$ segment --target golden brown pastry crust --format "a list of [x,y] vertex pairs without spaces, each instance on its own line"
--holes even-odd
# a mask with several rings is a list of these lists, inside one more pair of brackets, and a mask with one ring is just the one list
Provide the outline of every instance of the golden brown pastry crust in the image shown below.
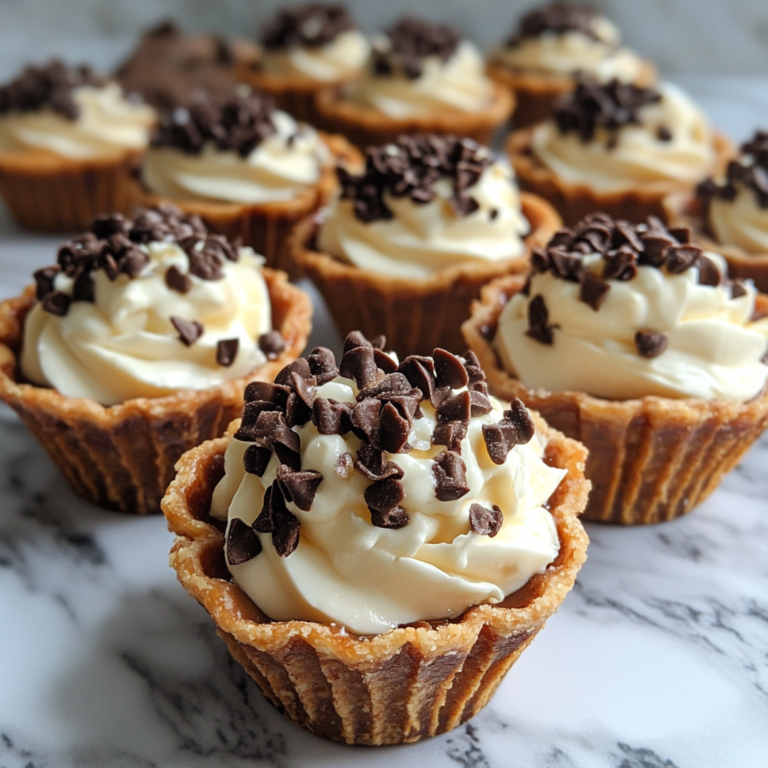
[[494,82],[491,103],[484,109],[471,112],[465,112],[448,108],[438,113],[402,118],[390,117],[373,108],[362,107],[344,99],[341,89],[326,88],[317,93],[315,106],[318,117],[318,124],[323,130],[342,134],[351,142],[362,149],[372,145],[377,146],[393,142],[403,133],[430,132],[471,138],[483,145],[490,145],[497,129],[508,120],[514,106],[514,97],[502,86]]
[[280,369],[302,352],[311,328],[312,305],[306,294],[288,283],[285,273],[264,269],[264,275],[271,299],[273,327],[281,332],[287,346],[281,355],[245,376],[207,390],[186,390],[165,397],[132,399],[111,407],[105,407],[90,399],[67,397],[53,389],[24,382],[18,367],[25,317],[35,303],[35,288],[29,286],[21,296],[0,303],[0,399],[15,410],[78,494],[101,507],[137,514],[157,513],[166,487],[174,475],[174,464],[184,452],[206,440],[222,435],[228,424],[242,412],[244,387],[252,380],[271,381]]
[[462,345],[461,322],[469,315],[472,301],[478,297],[481,286],[501,274],[528,270],[531,247],[544,245],[561,225],[558,215],[547,202],[527,193],[521,193],[521,209],[531,225],[531,233],[525,238],[526,254],[506,261],[459,265],[439,271],[433,276],[420,280],[392,277],[362,270],[329,255],[315,251],[314,241],[319,225],[313,217],[309,217],[296,226],[288,242],[290,257],[315,284],[323,296],[336,325],[343,337],[352,330],[361,330],[369,339],[382,332],[386,335],[389,348],[404,356],[417,353],[430,354],[434,348],[460,349]]
[[[612,401],[573,391],[555,392],[528,389],[503,369],[488,337],[495,331],[501,311],[509,298],[523,288],[524,276],[505,276],[486,286],[462,328],[466,342],[479,358],[491,393],[502,399],[520,398],[530,408],[537,410],[555,428],[584,444],[589,452],[585,473],[593,484],[584,518],[588,520],[635,525],[669,521],[685,514],[707,497],[768,425],[768,390],[744,404],[695,398],[675,399],[655,397],[621,401]],[[756,312],[768,311],[768,297],[760,295]]]
[[349,744],[383,745],[419,741],[449,730],[470,718],[488,702],[503,676],[563,600],[586,557],[587,536],[577,517],[585,505],[589,484],[583,477],[585,452],[582,446],[547,427],[540,417],[534,414],[537,432],[547,437],[546,462],[569,470],[550,503],[562,546],[556,559],[543,574],[535,575],[523,589],[507,597],[501,604],[470,607],[456,622],[420,622],[366,638],[348,634],[341,626],[299,620],[272,622],[230,578],[224,561],[222,525],[208,516],[213,488],[223,474],[223,455],[238,421],[226,437],[206,443],[184,455],[162,504],[170,528],[177,536],[169,559],[181,583],[208,611],[232,653],[258,685],[265,697],[291,720],[317,735]]
[[[614,192],[598,192],[583,184],[575,184],[562,180],[536,158],[531,149],[531,137],[536,125],[511,133],[506,142],[506,149],[521,188],[534,193],[549,201],[559,213],[567,226],[573,225],[585,216],[596,211],[602,211],[617,219],[625,219],[631,222],[641,222],[651,214],[665,220],[666,213],[663,201],[666,196],[677,191],[691,191],[696,184],[673,181],[636,184],[633,188]],[[733,146],[730,140],[721,133],[714,132],[715,162],[713,168],[703,175],[720,174],[733,154]]]

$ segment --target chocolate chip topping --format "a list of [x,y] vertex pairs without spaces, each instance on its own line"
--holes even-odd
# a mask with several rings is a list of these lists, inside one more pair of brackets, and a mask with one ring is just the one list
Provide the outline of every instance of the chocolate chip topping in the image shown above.
[[256,557],[262,550],[262,544],[255,530],[239,518],[232,518],[227,535],[226,546],[227,560],[230,565],[239,565]]
[[429,57],[439,57],[443,63],[447,62],[455,52],[461,40],[461,36],[448,25],[440,23],[431,23],[415,17],[406,15],[385,31],[386,39],[379,46],[375,40],[372,51],[373,69],[375,75],[388,76],[395,72],[402,72],[410,79],[417,79],[423,74],[423,59]]
[[172,265],[166,272],[165,277],[165,281],[168,288],[182,294],[188,293],[192,287],[192,282],[189,277],[178,269],[177,265]]
[[649,332],[637,331],[634,338],[635,344],[640,355],[647,358],[655,358],[662,354],[668,347],[668,339],[664,334],[656,332]]
[[443,451],[434,459],[432,467],[436,482],[435,494],[439,501],[454,501],[464,496],[470,490],[466,480],[466,465],[459,455],[451,451]]
[[495,537],[501,529],[503,522],[503,515],[499,507],[495,505],[490,509],[474,502],[470,507],[469,514],[470,530],[479,535],[485,535],[491,538]]
[[589,270],[583,270],[580,280],[580,292],[579,297],[581,301],[591,306],[593,310],[598,311],[610,290],[610,285],[594,273]]
[[271,117],[275,108],[272,98],[260,92],[253,92],[247,95],[233,95],[225,99],[215,98],[209,95],[201,95],[191,104],[161,113],[160,122],[152,137],[152,145],[173,147],[187,154],[199,155],[208,141],[221,151],[235,151],[242,157],[246,157],[267,138],[278,132]]
[[558,99],[554,107],[553,118],[560,132],[564,134],[573,132],[578,134],[582,142],[586,143],[593,140],[597,131],[604,128],[609,134],[609,142],[615,141],[616,132],[622,127],[628,125],[642,125],[640,111],[642,107],[659,102],[662,97],[659,91],[649,88],[643,88],[614,79],[606,84],[600,84],[597,80],[585,75],[580,75],[575,89]]
[[268,465],[272,455],[271,451],[264,447],[256,445],[249,445],[246,450],[243,457],[243,462],[244,468],[247,473],[256,475],[262,477]]
[[222,339],[217,342],[216,353],[216,360],[217,364],[223,367],[228,367],[232,365],[236,358],[239,347],[239,338],[232,338],[230,339]]
[[268,50],[283,50],[300,47],[310,48],[323,46],[334,41],[339,34],[355,28],[355,24],[344,6],[335,4],[331,5],[313,3],[301,7],[281,10],[264,26],[261,36],[261,44]]
[[277,478],[286,501],[291,501],[300,509],[304,511],[310,510],[318,487],[322,481],[323,477],[321,473],[311,470],[295,471],[284,465],[280,465],[277,470]]
[[253,525],[254,529],[262,533],[271,533],[273,546],[280,557],[287,557],[297,548],[300,538],[300,522],[286,507],[280,484],[276,481],[266,489],[262,510]]
[[543,345],[552,345],[554,340],[554,330],[555,326],[548,324],[549,314],[544,299],[541,295],[537,295],[529,302],[528,309],[528,329],[525,334]]
[[179,334],[179,338],[185,346],[190,347],[204,332],[204,327],[199,321],[189,321],[175,316],[171,316],[170,321]]
[[535,432],[535,426],[527,410],[521,400],[516,398],[511,402],[509,410],[504,411],[502,420],[495,424],[482,426],[482,431],[487,450],[491,459],[495,464],[500,465],[504,463],[510,450],[517,444],[527,444],[532,438]]
[[53,315],[62,317],[66,315],[72,302],[71,296],[59,291],[53,291],[45,296],[42,301],[42,308],[47,312]]
[[72,90],[85,85],[98,87],[104,85],[104,80],[96,76],[88,66],[68,67],[59,60],[54,60],[42,67],[30,66],[24,69],[15,79],[0,87],[0,114],[11,112],[34,112],[49,108],[69,120],[75,121],[79,115],[79,108],[72,96]]
[[596,9],[589,5],[577,5],[565,2],[554,2],[542,8],[536,8],[522,17],[517,30],[504,44],[508,47],[515,46],[527,38],[537,38],[546,33],[552,33],[558,35],[573,31],[579,32],[595,40],[600,40],[594,29],[594,23],[598,16]]
[[371,515],[371,521],[374,526],[385,528],[402,528],[409,522],[407,514],[400,504],[405,498],[405,491],[402,484],[398,479],[388,478],[374,483],[366,488],[364,492],[364,498]]
[[264,353],[268,360],[276,360],[286,348],[286,343],[278,331],[274,330],[264,334],[260,335],[258,339],[258,344],[260,349]]
[[493,157],[489,150],[471,139],[448,135],[426,134],[413,134],[399,137],[395,143],[366,149],[366,170],[360,175],[354,175],[343,168],[337,170],[342,190],[341,198],[352,200],[355,217],[364,222],[392,219],[393,214],[384,199],[385,193],[398,198],[408,196],[415,204],[427,203],[435,198],[434,183],[443,178],[449,179],[454,187],[451,201],[455,216],[467,216],[480,207],[467,191],[476,184],[484,170],[493,163]]

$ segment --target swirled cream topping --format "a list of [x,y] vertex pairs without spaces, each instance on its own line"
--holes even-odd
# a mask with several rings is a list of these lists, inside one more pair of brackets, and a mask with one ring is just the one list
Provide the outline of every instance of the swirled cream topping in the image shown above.
[[366,172],[359,176],[342,175],[342,194],[332,204],[318,234],[319,250],[366,270],[401,278],[423,279],[454,265],[510,259],[525,253],[524,238],[531,228],[521,211],[518,190],[509,170],[495,161],[487,149],[469,140],[433,135],[402,137],[396,144],[368,149]]
[[[671,182],[696,183],[710,172],[715,161],[711,129],[703,113],[683,91],[670,84],[662,84],[657,91],[637,88],[614,81],[605,86],[582,80],[574,93],[562,101],[553,119],[541,124],[534,129],[531,142],[534,156],[560,179],[573,184],[581,184],[601,193],[630,189],[639,183],[644,185]],[[595,113],[595,104],[599,104],[603,111]]]
[[345,90],[345,98],[360,106],[375,109],[391,117],[401,119],[447,109],[469,112],[486,108],[492,99],[493,87],[485,72],[482,56],[473,44],[458,37],[454,31],[444,25],[433,25],[406,16],[385,34],[374,37],[372,44],[372,55],[366,72]]
[[768,367],[762,360],[767,348],[768,324],[765,319],[752,323],[756,292],[751,282],[728,282],[725,261],[717,254],[703,251],[688,242],[688,230],[666,229],[656,218],[637,226],[614,221],[603,214],[593,214],[572,229],[559,232],[546,250],[534,251],[533,271],[527,291],[513,296],[501,313],[494,343],[505,368],[529,388],[556,391],[579,391],[610,399],[628,399],[655,396],[675,398],[696,397],[714,400],[747,401],[765,389]]
[[729,163],[725,177],[716,181],[710,178],[700,184],[696,191],[701,203],[703,217],[708,228],[720,244],[736,246],[751,254],[768,254],[768,132],[757,131],[750,140],[741,145],[739,157]]
[[168,125],[162,126],[146,156],[142,171],[142,180],[147,189],[163,197],[178,200],[218,201],[249,204],[289,201],[317,183],[330,157],[328,150],[317,132],[307,124],[299,124],[289,115],[273,108],[271,101],[263,95],[251,94],[216,105],[206,104],[175,111]]
[[265,72],[283,75],[302,75],[322,82],[336,82],[352,78],[359,74],[369,53],[370,46],[366,37],[359,30],[348,30],[339,34],[330,42],[317,47],[300,46],[279,50],[265,50],[261,59],[261,65]]
[[268,291],[260,270],[262,259],[249,248],[234,249],[223,237],[208,235],[201,223],[165,209],[141,213],[133,223],[116,216],[95,221],[94,231],[60,249],[57,266],[36,272],[39,300],[27,316],[20,364],[25,377],[35,384],[50,386],[67,396],[89,398],[107,406],[142,397],[158,397],[186,389],[206,389],[244,375],[267,361],[257,341],[271,330],[271,309]]
[[265,613],[273,619],[335,622],[358,634],[380,633],[407,622],[456,617],[474,603],[497,603],[546,569],[560,551],[556,526],[545,505],[566,472],[544,464],[542,444],[521,401],[509,408],[486,395],[476,359],[461,360],[438,350],[434,358],[407,358],[401,365],[357,336],[349,339],[339,369],[329,350],[318,349],[277,376],[275,385],[257,384],[246,391],[245,418],[225,454],[225,476],[214,491],[211,514],[227,521],[226,558],[234,580]]
[[44,106],[35,111],[11,111],[0,115],[0,151],[18,151],[40,149],[47,150],[63,157],[80,160],[104,157],[130,150],[143,150],[148,144],[150,131],[155,121],[155,110],[145,105],[131,103],[124,98],[120,86],[114,82],[101,86],[83,85],[72,90],[71,98],[76,108],[76,117],[70,119],[49,106]]

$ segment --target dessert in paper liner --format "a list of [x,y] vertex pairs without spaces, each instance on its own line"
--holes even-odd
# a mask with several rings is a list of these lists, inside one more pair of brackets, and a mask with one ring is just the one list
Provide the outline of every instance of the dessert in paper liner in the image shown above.
[[303,621],[271,621],[230,578],[224,557],[224,538],[221,523],[208,516],[214,487],[223,475],[223,454],[239,422],[232,425],[226,437],[206,443],[184,455],[162,505],[171,530],[177,535],[170,561],[184,587],[207,609],[231,652],[257,684],[266,698],[282,713],[312,733],[348,744],[378,745],[414,742],[445,732],[468,720],[488,702],[504,675],[563,600],[585,558],[587,538],[578,519],[590,486],[583,476],[585,452],[582,446],[547,427],[543,420],[533,413],[537,433],[546,439],[545,461],[568,471],[550,500],[549,509],[556,523],[561,548],[553,564],[499,604],[471,606],[458,620],[419,622],[370,636],[353,636],[338,624]]
[[[520,381],[503,370],[491,342],[502,309],[512,296],[522,290],[525,284],[525,276],[505,276],[487,285],[462,328],[466,342],[479,359],[492,394],[501,398],[519,397],[528,407],[536,410],[555,428],[584,444],[589,452],[585,473],[593,485],[583,518],[588,520],[634,525],[669,521],[687,513],[708,496],[768,425],[768,390],[744,403],[710,400],[699,398],[672,399],[655,397],[627,400],[609,400],[574,391],[554,392],[527,389]],[[755,315],[761,316],[768,312],[768,297],[758,295]]]
[[244,376],[205,390],[185,390],[165,397],[132,399],[111,407],[105,407],[90,399],[64,396],[54,389],[27,383],[20,372],[18,361],[22,343],[25,318],[36,302],[34,286],[27,288],[21,296],[0,303],[0,398],[16,411],[78,494],[99,506],[137,514],[157,513],[164,492],[173,475],[175,461],[188,449],[222,433],[233,418],[241,413],[243,387],[251,380],[270,380],[286,363],[301,353],[310,331],[312,309],[308,296],[287,282],[286,274],[265,269],[263,275],[269,290],[273,326],[283,337],[287,346],[277,359],[268,362]]

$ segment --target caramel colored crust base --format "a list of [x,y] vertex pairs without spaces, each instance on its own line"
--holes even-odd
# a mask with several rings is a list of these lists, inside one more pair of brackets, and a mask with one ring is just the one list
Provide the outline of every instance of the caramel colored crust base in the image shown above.
[[430,132],[468,137],[484,145],[490,145],[498,128],[510,118],[514,105],[514,97],[503,87],[494,83],[491,104],[484,109],[469,113],[446,109],[439,113],[402,118],[390,117],[375,109],[362,107],[344,99],[341,89],[326,88],[318,92],[315,106],[318,116],[318,124],[323,130],[342,134],[351,142],[362,149],[372,145],[376,146],[394,142],[402,134],[420,132]]
[[[512,123],[517,130],[551,118],[554,104],[558,98],[574,89],[576,80],[573,76],[538,73],[512,69],[500,63],[491,61],[487,66],[487,74],[514,95],[516,102],[516,107],[512,115]],[[655,68],[645,60],[636,82],[640,87],[648,87],[656,83],[657,75]]]
[[768,293],[768,252],[758,253],[750,253],[737,246],[719,244],[706,232],[698,200],[685,193],[678,193],[665,197],[664,204],[667,218],[672,226],[687,226],[693,233],[693,240],[703,249],[721,254],[727,261],[729,274],[732,278],[751,279],[760,293]]
[[133,399],[112,407],[105,407],[89,399],[66,397],[55,390],[22,382],[17,362],[22,343],[24,319],[35,302],[34,288],[30,287],[19,297],[0,303],[0,398],[15,410],[78,494],[101,507],[141,515],[160,512],[160,501],[174,474],[174,464],[184,452],[204,441],[222,435],[230,422],[242,413],[244,387],[252,380],[272,381],[278,371],[302,352],[311,328],[312,306],[306,294],[288,283],[284,273],[264,270],[271,300],[273,327],[281,332],[288,346],[279,358],[221,386],[201,391],[186,390],[166,397]]
[[[555,428],[584,444],[589,452],[586,468],[592,487],[584,518],[588,520],[633,525],[670,521],[687,513],[707,497],[768,425],[768,390],[745,404],[691,398],[678,400],[656,397],[622,401],[610,401],[578,392],[552,392],[528,389],[502,369],[488,337],[494,333],[501,310],[510,297],[521,290],[525,278],[510,275],[493,282],[483,289],[481,300],[474,305],[472,317],[462,326],[466,342],[478,356],[492,394],[503,399],[518,397],[530,408],[535,409]],[[758,311],[768,311],[768,297],[760,295],[758,299]]]
[[243,244],[251,247],[258,253],[264,256],[268,267],[286,271],[293,280],[301,276],[285,248],[286,241],[296,223],[327,203],[338,185],[336,170],[337,165],[356,168],[362,161],[358,151],[341,136],[322,136],[335,160],[323,168],[319,182],[289,201],[247,205],[212,201],[192,201],[162,198],[143,189],[138,182],[132,182],[134,205],[153,206],[163,202],[171,202],[185,213],[199,215],[211,231],[224,235],[230,239],[242,238]]
[[531,224],[531,233],[526,239],[526,253],[519,257],[501,262],[476,263],[457,266],[442,270],[431,277],[419,280],[392,277],[366,271],[314,250],[314,242],[319,226],[313,217],[306,219],[297,226],[289,239],[288,248],[292,259],[314,283],[322,295],[342,337],[354,330],[360,330],[369,338],[381,333],[386,335],[389,348],[394,350],[402,357],[412,354],[430,354],[435,347],[458,349],[462,348],[461,322],[469,316],[472,301],[479,296],[480,288],[493,278],[503,274],[528,270],[530,249],[535,246],[543,246],[560,226],[559,216],[546,202],[532,195],[521,193],[522,212]]
[[585,505],[589,484],[583,477],[585,450],[548,427],[535,415],[537,431],[547,437],[546,461],[569,471],[550,501],[562,545],[556,561],[542,574],[535,575],[526,586],[496,606],[484,605],[470,608],[455,622],[422,622],[365,638],[341,632],[338,626],[302,621],[271,622],[230,578],[224,561],[222,525],[208,516],[213,488],[223,474],[223,457],[230,436],[206,443],[183,456],[162,505],[170,528],[177,536],[169,559],[181,583],[210,614],[235,659],[241,663],[269,701],[295,723],[320,736],[346,744],[379,745],[416,742],[447,731],[468,720],[487,703],[506,672],[561,603],[586,557],[587,537],[577,517]]
[[130,213],[133,204],[129,190],[131,175],[140,164],[143,153],[130,151],[109,158],[86,160],[73,160],[42,150],[16,153],[0,152],[0,191],[15,221],[22,226],[36,231],[77,232],[86,230],[95,216],[107,212]]
[[[596,211],[602,211],[617,219],[625,219],[631,222],[640,222],[650,215],[654,215],[666,221],[666,212],[663,201],[666,196],[677,191],[691,191],[695,184],[680,182],[661,182],[638,184],[634,188],[621,191],[600,193],[582,184],[573,184],[562,180],[536,158],[531,149],[531,139],[535,126],[512,132],[507,140],[506,148],[521,188],[538,195],[549,201],[560,214],[566,226],[573,225],[585,216]],[[716,176],[723,172],[728,161],[733,155],[733,146],[729,139],[722,134],[714,133],[715,165],[709,172]]]

